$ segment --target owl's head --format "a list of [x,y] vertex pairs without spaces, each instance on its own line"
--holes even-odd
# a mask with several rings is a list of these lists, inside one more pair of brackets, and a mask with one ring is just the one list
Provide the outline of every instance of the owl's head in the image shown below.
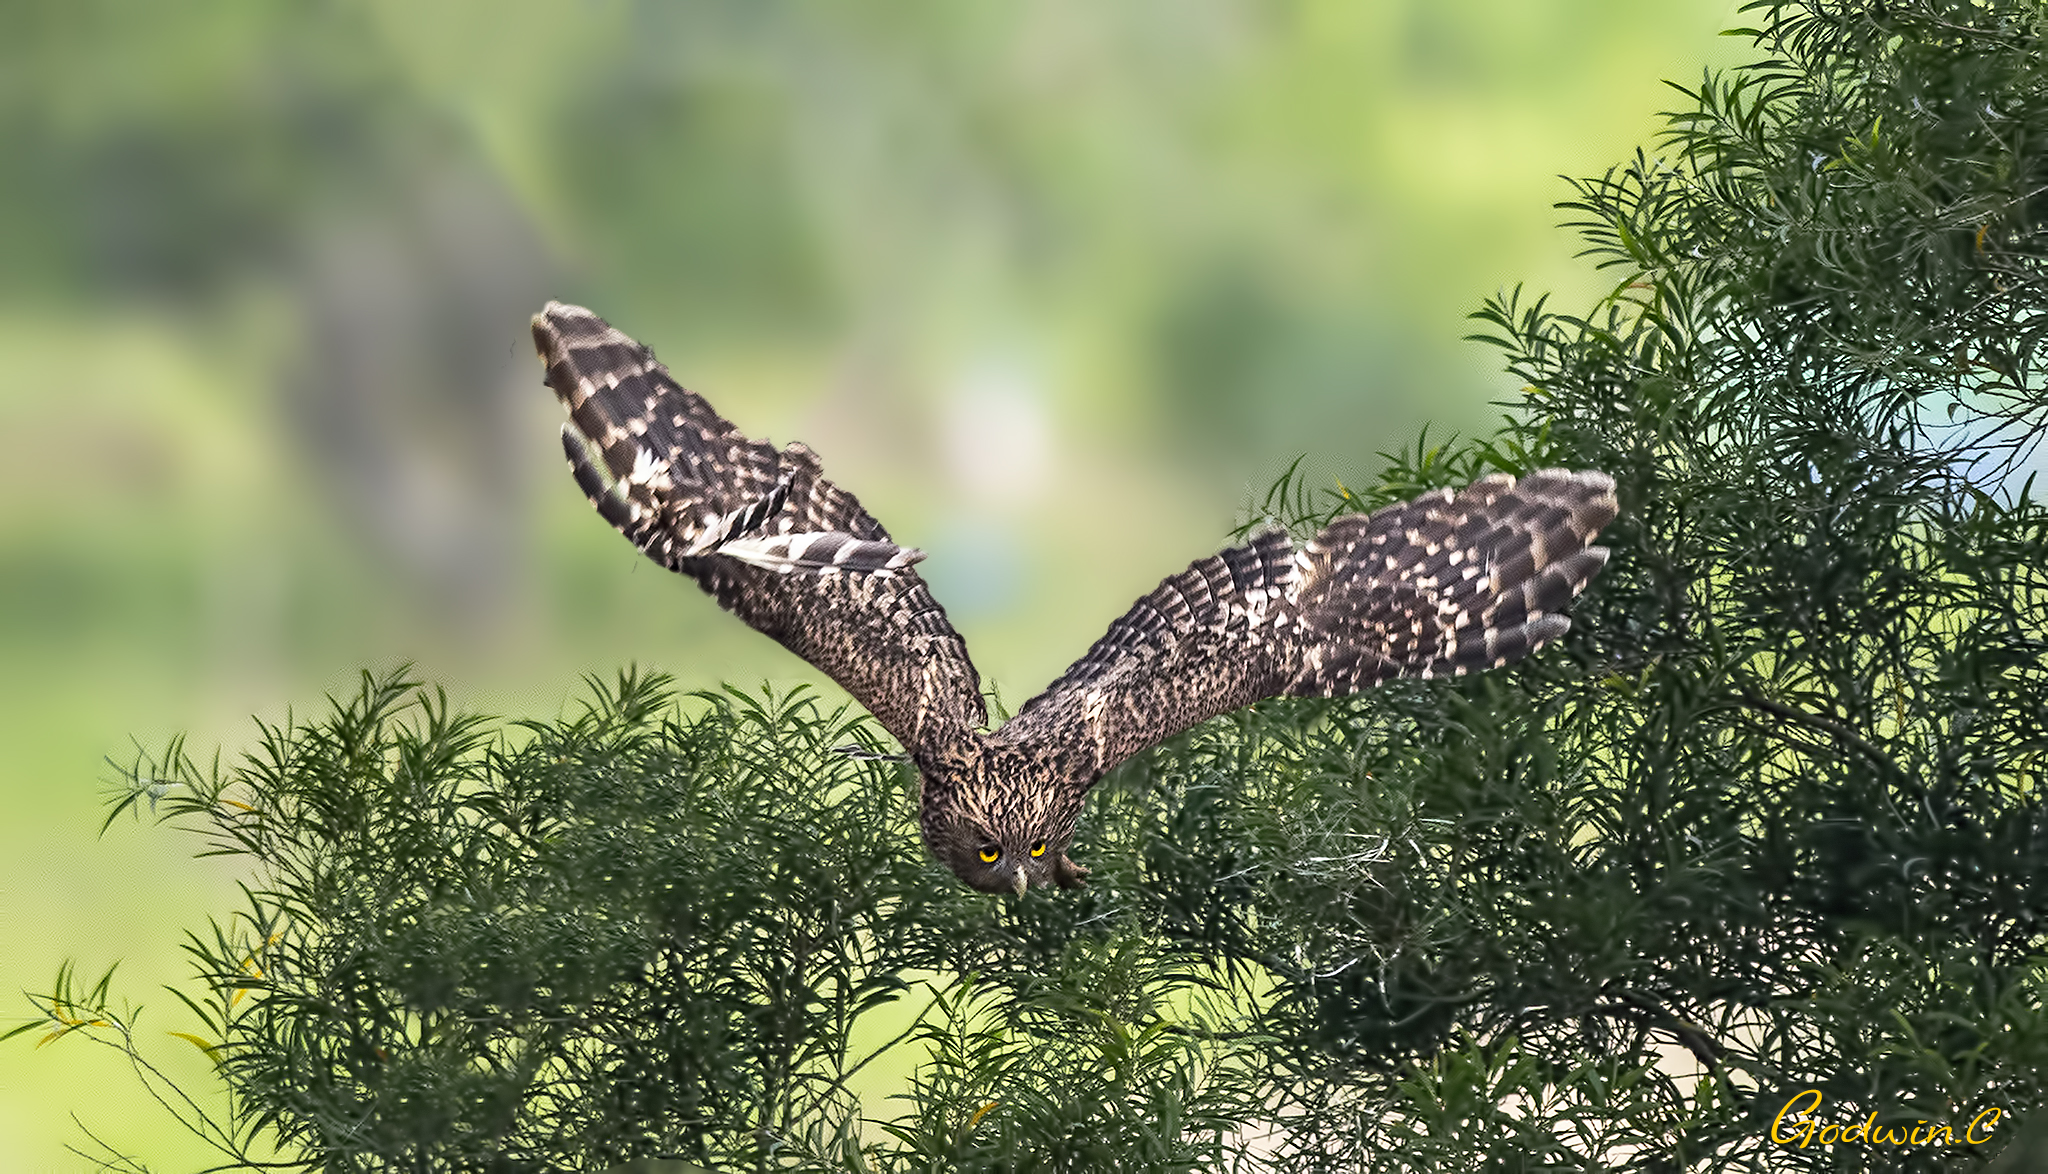
[[922,821],[923,838],[929,850],[969,886],[988,893],[1012,892],[1022,894],[1029,886],[1071,888],[1083,884],[1089,870],[1065,856],[1066,844],[1029,829],[1009,833],[973,819],[954,817],[928,817]]
[[987,893],[1023,893],[1029,886],[1071,888],[1081,885],[1090,871],[1064,855],[1072,839],[1079,796],[1063,802],[1061,789],[1044,779],[1033,779],[1024,764],[1009,762],[970,743],[940,753],[920,763],[923,775],[921,829],[926,848],[971,887]]

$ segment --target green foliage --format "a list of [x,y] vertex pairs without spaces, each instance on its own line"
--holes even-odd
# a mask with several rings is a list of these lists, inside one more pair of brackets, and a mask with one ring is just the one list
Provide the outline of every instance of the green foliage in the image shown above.
[[[698,695],[685,713],[658,678],[627,674],[572,719],[496,732],[398,675],[373,681],[321,720],[265,730],[261,746],[234,769],[201,770],[179,752],[137,765],[125,808],[144,801],[259,869],[242,912],[189,942],[209,995],[187,1001],[234,1097],[235,1119],[197,1123],[233,1159],[247,1160],[257,1139],[323,1169],[595,1170],[637,1158],[847,1169],[972,1168],[1048,1144],[1048,1169],[1095,1169],[1112,1154],[1148,1154],[1160,1169],[1198,1169],[1254,1106],[1258,1088],[1212,1046],[1208,1020],[1244,1005],[1248,996],[1148,939],[1113,890],[1086,900],[1002,906],[963,889],[924,854],[915,829],[914,784],[903,768],[837,752],[868,727],[803,696]],[[909,1093],[914,1114],[869,1131],[899,1144],[873,1153],[850,1084],[876,1056],[914,1037],[931,1056]],[[104,984],[82,995],[59,991],[44,1006],[77,1030],[110,1025]],[[900,1000],[916,1012],[896,1034],[860,1053],[852,1039]]]
[[[1864,8],[1755,4],[1764,62],[1689,90],[1661,155],[1582,183],[1570,208],[1615,292],[1584,318],[1503,297],[1477,315],[1528,390],[1496,438],[1416,449],[1364,492],[1277,485],[1264,512],[1300,526],[1498,468],[1603,467],[1621,486],[1613,556],[1562,645],[1513,670],[1323,702],[1259,704],[1130,763],[1093,798],[1079,838],[1096,880],[1082,893],[992,900],[962,890],[918,848],[909,772],[833,752],[869,727],[801,696],[712,695],[672,708],[657,678],[622,677],[577,717],[498,733],[392,677],[315,722],[274,730],[239,768],[199,772],[179,754],[137,767],[130,804],[149,798],[257,868],[244,911],[191,941],[209,993],[193,1000],[240,1117],[213,1132],[232,1153],[258,1136],[322,1169],[590,1169],[650,1157],[756,1169],[910,1170],[1965,1169],[1985,1164],[2048,1099],[2041,929],[2048,916],[2048,824],[2039,784],[2048,737],[2048,517],[2021,476],[2048,408],[2041,371],[2048,73],[2038,4],[1920,0]],[[1819,1089],[1821,1122],[1963,1126],[1992,1107],[2005,1122],[1985,1145],[1778,1144],[1778,1113],[1802,1089]],[[80,1035],[125,1030],[99,989],[45,999],[43,1028]],[[912,1069],[898,1114],[861,1092],[882,1067]]]

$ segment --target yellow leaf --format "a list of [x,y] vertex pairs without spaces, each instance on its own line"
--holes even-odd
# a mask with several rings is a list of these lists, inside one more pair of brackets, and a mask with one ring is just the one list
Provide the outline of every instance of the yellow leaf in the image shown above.
[[986,1115],[998,1105],[1000,1101],[992,1101],[978,1108],[971,1117],[967,1126],[967,1131],[972,1131]]
[[218,1045],[210,1043],[201,1037],[188,1033],[177,1031],[171,1031],[166,1034],[188,1041],[201,1050],[212,1060],[217,1064],[219,1063]]
[[63,1027],[53,1029],[37,1043],[36,1047],[40,1048],[50,1042],[83,1027],[107,1026],[106,1021],[98,1019],[84,1020],[66,1019]]

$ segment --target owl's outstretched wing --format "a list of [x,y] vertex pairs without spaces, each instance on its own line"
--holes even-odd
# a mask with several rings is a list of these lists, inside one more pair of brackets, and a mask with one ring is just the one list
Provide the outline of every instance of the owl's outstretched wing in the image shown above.
[[725,608],[833,678],[908,749],[960,737],[986,721],[978,678],[962,640],[913,568],[922,552],[898,546],[853,496],[824,478],[816,455],[799,443],[776,449],[740,433],[702,398],[680,386],[646,348],[582,307],[552,302],[532,320],[533,335],[550,385],[569,413],[562,443],[576,480],[600,514],[654,561],[693,578]]
[[1597,472],[1546,470],[1521,478],[1490,476],[1457,493],[1445,489],[1370,514],[1341,517],[1298,550],[1281,531],[1259,534],[1249,543],[1196,562],[1140,600],[1077,662],[991,737],[996,743],[1033,747],[1073,785],[1087,786],[1120,761],[1199,722],[1269,697],[1347,695],[1396,677],[1428,677],[1502,666],[1561,636],[1571,624],[1560,612],[1606,562],[1607,550],[1589,543],[1618,514],[1612,479]]

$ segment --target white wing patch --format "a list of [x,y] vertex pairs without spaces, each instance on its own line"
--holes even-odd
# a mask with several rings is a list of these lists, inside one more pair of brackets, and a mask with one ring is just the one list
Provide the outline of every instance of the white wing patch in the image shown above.
[[846,572],[884,577],[924,559],[924,551],[901,547],[889,542],[860,539],[842,531],[813,531],[737,538],[717,544],[716,553],[783,574],[795,572],[826,574]]

